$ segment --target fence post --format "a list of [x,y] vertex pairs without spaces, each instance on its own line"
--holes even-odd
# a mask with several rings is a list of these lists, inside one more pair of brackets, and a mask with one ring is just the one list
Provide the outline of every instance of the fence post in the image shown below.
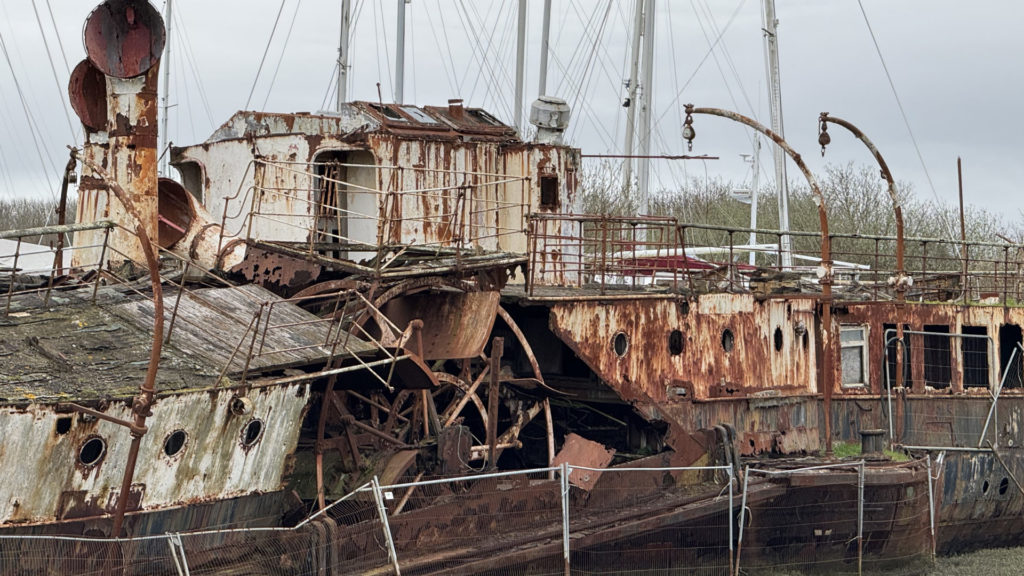
[[383,531],[387,542],[390,560],[394,569],[395,576],[400,576],[401,574],[396,552],[389,524],[387,512],[384,504],[378,477],[374,476],[372,480],[372,489],[382,523]]
[[935,524],[935,519],[934,504],[932,468],[930,455],[929,453],[926,457],[928,479],[929,512],[930,524],[931,550],[931,554],[933,562],[935,558],[936,543]]
[[729,572],[730,576],[734,576],[733,568],[734,556],[734,541],[733,543],[734,527],[733,525],[734,519],[733,515],[734,511],[734,471],[732,466],[728,466],[729,496],[729,505],[727,514],[729,527],[728,526],[729,566]]
[[570,563],[570,549],[569,508],[569,483],[568,479],[569,471],[569,464],[564,461],[561,465],[560,487],[561,493],[562,515],[564,571],[565,576],[570,576],[571,572]]
[[190,573],[184,548],[180,535],[176,533],[167,533],[167,537],[178,576],[190,576]]
[[740,562],[744,529],[746,504],[748,486],[749,474],[750,469],[748,464],[744,469],[743,484],[743,490],[741,498],[741,507],[738,532],[738,537],[735,554],[735,565],[734,574],[740,574]]
[[863,549],[863,523],[864,501],[865,469],[865,461],[861,460],[859,464],[858,481],[858,532],[857,536],[858,544],[858,575],[862,575]]

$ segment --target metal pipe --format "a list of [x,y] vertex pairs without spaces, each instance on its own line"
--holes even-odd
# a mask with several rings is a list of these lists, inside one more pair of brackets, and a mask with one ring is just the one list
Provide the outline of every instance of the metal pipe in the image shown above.
[[858,479],[858,531],[857,535],[858,547],[858,575],[862,574],[863,570],[863,532],[864,510],[864,496],[865,474],[865,461],[861,460],[859,464]]
[[569,468],[568,463],[563,462],[561,466],[560,485],[562,513],[563,534],[562,532],[563,548],[564,572],[565,576],[571,576],[570,557],[570,537],[569,514],[569,505],[568,501],[569,495]]
[[395,571],[395,576],[400,576],[400,569],[392,535],[389,524],[387,511],[383,501],[382,491],[377,476],[374,476],[372,480],[372,487],[374,497],[382,524],[382,528],[388,547],[389,558]]
[[[993,401],[987,416],[977,447],[981,447],[984,442],[990,423],[995,413],[1000,394],[1005,384],[1006,379],[1012,368],[1014,360],[1021,348],[1021,344],[1019,343],[1012,349],[1011,356],[1007,364],[1007,368],[1004,372],[999,384],[993,396]],[[998,434],[996,433],[993,438],[994,447],[998,447]]]
[[[101,166],[82,156],[76,148],[71,154],[105,181],[110,191],[114,193],[130,217],[135,220],[135,230],[147,263],[153,292],[154,316],[154,331],[150,357],[146,374],[138,395],[131,406],[135,417],[134,422],[137,429],[144,429],[146,420],[155,398],[155,383],[160,360],[163,340],[164,311],[161,281],[158,261],[143,220],[132,199],[116,180],[112,179]],[[122,527],[141,442],[142,434],[133,429],[131,433],[132,439],[122,483],[115,510],[112,534],[119,535]]]
[[[905,317],[906,292],[909,285],[909,281],[906,275],[904,259],[904,224],[901,203],[898,196],[894,179],[885,160],[873,142],[858,128],[851,123],[838,117],[830,116],[828,112],[823,112],[819,115],[820,129],[819,142],[822,146],[822,153],[830,140],[826,131],[827,123],[832,123],[840,126],[848,130],[866,146],[880,167],[882,177],[886,180],[888,187],[888,192],[892,202],[896,225],[896,276],[894,280],[894,289],[896,293],[897,325],[897,336],[902,342]],[[903,348],[897,348],[897,364],[900,368],[897,372],[897,387],[903,387]]]
[[[639,118],[640,131],[639,136],[639,155],[645,157],[650,155],[650,151],[652,112],[653,77],[656,0],[644,0],[643,65],[641,87]],[[639,204],[638,209],[641,214],[646,214],[650,213],[649,203],[650,199],[650,163],[648,158],[642,158],[638,163],[637,171]]]
[[[823,398],[824,402],[826,455],[831,456],[832,452],[831,423],[831,401],[834,375],[833,371],[832,326],[831,310],[832,302],[832,268],[830,242],[825,201],[817,181],[798,153],[779,135],[754,120],[734,112],[713,108],[696,108],[691,104],[686,104],[685,109],[688,118],[693,114],[704,114],[722,117],[736,121],[757,130],[772,140],[790,156],[808,181],[819,216],[821,244],[821,265],[819,282],[822,287],[822,317],[823,381]],[[692,143],[692,119],[686,125],[691,131],[687,139]]]
[[157,152],[159,163],[159,175],[169,178],[169,165],[170,155],[167,149],[169,142],[169,99],[171,63],[172,27],[173,27],[172,18],[173,0],[167,0],[165,13],[166,39],[164,53],[161,59],[164,73],[163,86],[163,100],[161,124],[159,136],[160,143]]
[[928,480],[929,511],[930,527],[930,536],[933,559],[935,554],[936,548],[935,519],[934,502],[933,488],[932,481],[933,481],[931,459],[930,454],[929,453],[926,457]]
[[[772,131],[784,139],[784,133],[777,31],[778,20],[776,17],[774,0],[763,0],[763,27],[765,42],[765,54],[769,85],[770,106]],[[778,192],[777,200],[780,227],[784,232],[789,232],[788,193],[788,177],[784,155],[777,146],[773,151]],[[788,234],[783,234],[780,238],[780,249],[782,257],[782,267],[787,268],[792,266],[792,254],[791,241]]]

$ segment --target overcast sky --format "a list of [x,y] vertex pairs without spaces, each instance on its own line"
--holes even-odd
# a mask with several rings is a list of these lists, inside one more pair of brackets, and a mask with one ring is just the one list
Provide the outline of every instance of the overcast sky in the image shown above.
[[[963,156],[966,201],[1012,218],[1020,218],[1024,195],[1017,193],[1024,176],[1018,101],[1024,93],[1024,33],[1024,6],[1010,1],[862,0],[924,161],[922,166],[856,0],[777,0],[784,117],[787,140],[818,170],[824,163],[872,162],[865,149],[842,129],[832,128],[833,144],[823,162],[817,145],[816,118],[824,110],[857,124],[879,147],[897,179],[912,183],[918,196],[934,198],[933,193],[946,202],[956,202],[956,157]],[[337,53],[340,0],[286,0],[258,82],[252,88],[281,4],[280,0],[174,0],[170,137],[178,146],[202,141],[235,111],[247,108],[283,112],[316,111],[331,106],[330,85]],[[0,59],[0,197],[53,195],[73,136],[65,111],[68,70],[84,57],[80,30],[95,3],[89,0],[3,0],[0,4],[0,30],[13,66]],[[684,154],[680,131],[684,103],[733,109],[769,123],[760,0],[657,0],[653,153]],[[408,4],[406,103],[441,105],[454,96],[512,123],[516,0],[411,0]],[[565,98],[574,107],[569,142],[590,154],[621,153],[624,127],[624,97],[633,0],[555,0],[548,93]],[[385,101],[393,99],[396,0],[352,0],[355,13],[348,99],[377,100],[378,81]],[[722,118],[698,117],[694,153],[721,156],[721,161],[659,163],[654,187],[670,189],[684,177],[747,179],[750,171],[739,155],[751,153],[750,132]],[[542,0],[529,0],[527,105],[537,94]],[[17,77],[37,132],[33,135],[13,79]],[[37,9],[53,59],[52,69],[33,7]],[[770,179],[771,161],[766,149],[761,170]],[[790,164],[790,180],[800,176]]]

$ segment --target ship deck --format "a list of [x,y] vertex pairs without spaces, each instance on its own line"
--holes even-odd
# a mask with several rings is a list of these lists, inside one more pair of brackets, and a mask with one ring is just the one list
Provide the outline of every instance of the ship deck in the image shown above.
[[[7,316],[0,308],[0,404],[16,404],[96,400],[104,398],[128,398],[134,395],[145,378],[153,339],[153,301],[123,286],[99,288],[93,303],[93,286],[84,286],[52,292],[47,302],[41,292],[13,296]],[[331,358],[331,324],[255,285],[186,291],[179,298],[176,290],[164,288],[165,337],[156,386],[158,393],[214,388],[222,376],[232,381],[245,372],[250,378],[303,366],[321,367]],[[344,346],[333,351],[338,358],[374,355],[376,347],[350,336]]]

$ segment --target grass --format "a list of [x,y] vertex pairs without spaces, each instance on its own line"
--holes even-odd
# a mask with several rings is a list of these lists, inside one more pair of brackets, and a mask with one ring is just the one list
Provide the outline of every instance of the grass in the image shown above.
[[[861,444],[853,442],[839,442],[833,444],[833,453],[836,458],[845,458],[859,456],[861,453]],[[910,457],[904,453],[886,449],[884,451],[885,456],[896,462],[905,462],[910,460]]]

